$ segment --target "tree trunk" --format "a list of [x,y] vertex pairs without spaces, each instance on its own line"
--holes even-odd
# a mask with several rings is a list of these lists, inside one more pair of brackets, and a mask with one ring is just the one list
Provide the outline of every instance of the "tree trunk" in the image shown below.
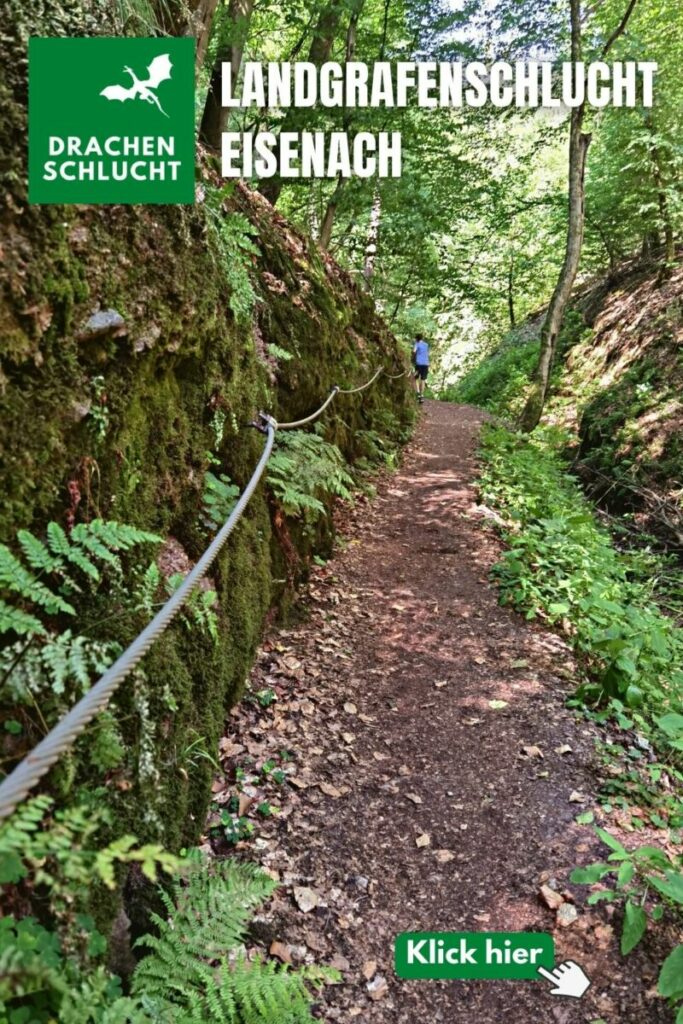
[[363,274],[366,284],[369,288],[374,275],[378,246],[381,215],[381,195],[376,191],[373,201],[370,217],[369,227],[365,255],[365,260]]
[[[585,102],[572,110],[570,133],[569,174],[569,206],[567,240],[565,256],[541,333],[541,348],[533,385],[521,417],[520,427],[527,432],[533,430],[540,420],[547,396],[550,374],[563,318],[574,284],[580,261],[585,225],[585,164],[592,135],[582,132],[586,107]],[[574,66],[582,60],[581,0],[569,0],[571,28],[571,59]],[[629,0],[623,16],[602,49],[601,58],[605,58],[613,45],[625,31],[638,0]]]
[[541,349],[532,389],[522,414],[521,426],[524,431],[531,431],[536,427],[542,415],[547,395],[549,380],[563,318],[575,281],[580,261],[584,232],[584,184],[586,159],[591,136],[582,132],[585,107],[573,109],[570,138],[569,200],[568,230],[565,257],[541,333]]
[[656,188],[660,220],[664,234],[664,259],[658,277],[658,283],[661,283],[670,276],[675,259],[675,239],[660,154],[657,146],[653,143],[650,147],[650,155],[652,162],[654,183]]
[[319,237],[319,245],[326,252],[329,247],[339,199],[345,184],[345,179],[339,176],[336,187],[327,204],[325,211]]
[[233,95],[235,91],[254,6],[254,0],[230,0],[227,15],[230,27],[230,39],[226,46],[219,48],[212,72],[200,129],[200,139],[211,149],[219,153],[221,146],[221,137],[227,126],[231,108],[222,107],[222,62],[229,63]]
[[[336,35],[345,5],[343,0],[332,0],[323,9],[317,21],[308,55],[308,61],[313,63],[318,68],[330,58]],[[278,176],[265,180],[260,187],[260,191],[275,207],[283,187],[283,180]],[[290,107],[280,125],[280,132],[294,131],[298,120],[298,112]]]
[[[323,219],[319,240],[320,247],[327,252],[329,246],[339,201],[348,180],[339,175],[337,184],[328,202]],[[354,8],[351,12],[346,39],[345,62],[352,61],[355,50],[358,24],[364,0],[355,0]],[[350,119],[345,109],[343,120],[344,131],[348,133],[350,128]]]
[[[578,270],[582,248],[585,222],[584,204],[585,198],[585,163],[591,136],[583,132],[585,103],[572,110],[570,132],[569,161],[569,205],[567,238],[565,256],[542,330],[540,353],[532,388],[521,417],[521,426],[524,431],[532,431],[540,421],[547,395],[550,374],[563,318],[574,284]],[[572,62],[581,61],[581,23],[580,0],[570,0],[572,35]]]
[[188,34],[194,35],[196,39],[195,62],[197,76],[203,65],[211,33],[211,29],[216,9],[218,5],[218,0],[201,0],[192,17],[192,22]]
[[508,309],[510,325],[511,330],[514,330],[516,323],[514,303],[514,294],[513,290],[514,286],[514,256],[511,256],[508,275]]

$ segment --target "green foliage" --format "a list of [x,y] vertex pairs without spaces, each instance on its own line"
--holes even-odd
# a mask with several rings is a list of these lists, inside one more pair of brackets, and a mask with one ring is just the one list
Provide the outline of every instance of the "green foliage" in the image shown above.
[[[623,901],[624,909],[621,938],[621,954],[627,956],[639,943],[645,934],[649,920],[656,923],[663,919],[666,909],[679,916],[683,911],[683,856],[672,859],[662,848],[646,845],[628,851],[612,834],[598,827],[594,831],[611,852],[605,861],[599,861],[573,871],[569,879],[577,884],[594,886],[599,883],[611,882],[611,887],[594,890],[588,897],[588,904]],[[660,994],[670,999],[673,1005],[683,1000],[683,945],[679,945],[669,955],[662,965],[658,986]],[[653,889],[664,901],[652,903],[648,898]]]
[[233,483],[228,475],[224,474],[216,475],[207,470],[204,481],[203,508],[202,520],[204,525],[215,530],[219,529],[226,521],[236,505],[240,492],[239,487]]
[[[216,644],[218,640],[218,619],[215,609],[217,598],[216,591],[198,586],[192,592],[184,607],[182,614],[182,620],[191,629],[193,625],[207,633]],[[168,594],[172,594],[182,583],[185,577],[179,572],[169,577],[167,581]]]
[[16,883],[30,876],[33,885],[45,885],[49,888],[51,909],[56,916],[64,916],[70,921],[79,906],[85,907],[89,886],[99,880],[108,888],[114,889],[116,864],[137,862],[146,877],[155,881],[158,868],[174,870],[178,860],[153,843],[136,849],[134,836],[126,835],[99,849],[93,849],[93,840],[110,821],[109,812],[93,803],[77,804],[63,810],[53,810],[54,802],[51,797],[38,796],[21,805],[12,816],[0,824],[0,884]]
[[[52,522],[48,525],[46,542],[41,541],[27,530],[18,530],[17,537],[25,561],[14,555],[6,545],[0,545],[0,588],[4,590],[6,603],[11,595],[16,603],[21,603],[19,621],[6,611],[7,619],[2,621],[3,631],[26,633],[43,633],[44,629],[38,617],[39,613],[75,615],[75,609],[67,599],[83,590],[84,582],[91,587],[102,580],[103,571],[122,573],[120,554],[138,545],[161,542],[158,536],[125,524],[96,519],[91,522],[75,525],[69,538],[59,524]],[[80,581],[73,577],[74,568],[80,576]]]
[[683,632],[658,610],[640,560],[615,549],[607,532],[598,526],[584,497],[543,435],[530,440],[496,427],[485,431],[482,451],[485,463],[480,487],[484,500],[502,510],[508,520],[508,548],[494,573],[501,589],[501,601],[521,609],[529,619],[540,617],[563,628],[580,657],[591,682],[580,691],[586,700],[618,698],[631,708],[638,723],[652,731],[652,719],[667,710],[678,713],[683,705]]
[[317,434],[303,431],[292,431],[278,434],[276,449],[271,457],[268,468],[268,484],[279,505],[288,516],[301,516],[305,522],[312,523],[324,513],[325,507],[321,499],[332,495],[349,499],[354,482],[347,470],[344,458],[338,447],[326,441]]
[[[17,539],[23,560],[4,545],[0,546],[0,581],[6,600],[0,603],[0,631],[10,635],[0,653],[0,704],[26,708],[32,720],[43,732],[91,687],[92,679],[105,671],[120,651],[119,643],[78,634],[71,628],[59,628],[63,615],[73,619],[84,597],[106,586],[122,591],[124,574],[121,555],[136,546],[160,542],[160,537],[125,524],[97,519],[90,523],[75,525],[69,537],[58,523],[49,522],[45,542],[24,529],[18,532]],[[110,714],[98,717],[87,755],[92,763],[107,770],[121,761],[123,749],[118,727]]]
[[445,390],[439,397],[444,400],[479,406],[499,415],[516,417],[522,410],[531,375],[537,362],[539,347],[537,341],[513,341],[502,346],[492,355],[483,358],[454,386]]
[[249,274],[250,257],[259,255],[259,250],[252,240],[257,231],[242,213],[234,212],[227,212],[224,207],[224,201],[232,193],[234,186],[232,182],[219,189],[205,183],[205,206],[208,217],[209,230],[214,241],[224,275],[231,290],[230,307],[237,321],[243,323],[249,322],[256,300],[256,296]]
[[[256,867],[231,861],[208,863],[195,854],[182,863],[155,846],[136,848],[132,837],[126,837],[99,850],[91,850],[89,841],[102,823],[99,813],[87,807],[45,820],[52,801],[39,796],[22,807],[0,830],[0,863],[4,882],[16,883],[30,875],[32,884],[46,886],[57,931],[51,931],[32,917],[5,916],[0,923],[0,1023],[7,1024],[59,1021],[65,1024],[143,1024],[161,1020],[183,1024],[302,1024],[310,1020],[311,987],[335,975],[312,967],[295,971],[258,957],[248,958],[244,950],[247,925],[254,910],[271,894],[276,884]],[[169,892],[159,893],[168,915],[152,915],[155,932],[138,941],[149,950],[135,970],[130,998],[122,997],[120,982],[100,964],[108,946],[89,915],[78,910],[90,886],[99,879],[111,888],[115,864],[138,862],[144,875],[154,880],[159,867],[178,875]]]
[[274,890],[275,882],[251,865],[228,861],[208,863],[194,859],[184,880],[173,885],[171,895],[161,892],[168,917],[153,916],[157,932],[140,941],[150,952],[136,969],[132,991],[160,1019],[183,1022],[234,1024],[295,1024],[311,1020],[308,985],[321,983],[326,975],[320,969],[308,968],[294,971],[259,958],[248,959],[243,949],[247,923],[252,913]]

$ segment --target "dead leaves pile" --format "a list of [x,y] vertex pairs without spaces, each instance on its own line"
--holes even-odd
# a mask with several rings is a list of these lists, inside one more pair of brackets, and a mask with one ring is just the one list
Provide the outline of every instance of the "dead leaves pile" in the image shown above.
[[[324,964],[339,972],[333,1003],[325,1008],[325,1020],[365,1018],[368,1005],[384,1000],[389,991],[386,975],[390,967],[365,958],[357,940],[376,887],[375,881],[358,875],[343,876],[332,863],[322,876],[319,868],[312,868],[312,849],[324,847],[325,805],[345,799],[350,789],[340,781],[340,767],[356,766],[358,759],[354,750],[358,734],[376,720],[362,712],[355,700],[327,684],[339,675],[339,665],[352,659],[352,625],[356,616],[368,615],[364,595],[343,588],[329,569],[317,569],[307,594],[311,629],[294,632],[282,630],[265,642],[260,650],[245,699],[229,715],[227,735],[220,742],[220,771],[213,784],[213,802],[203,848],[215,856],[244,855],[260,864],[280,885],[251,930],[252,952],[260,951],[288,964]],[[440,850],[436,857],[443,863],[453,855]],[[422,798],[412,792],[407,798],[418,804]],[[375,761],[388,757],[383,751],[375,751]]]

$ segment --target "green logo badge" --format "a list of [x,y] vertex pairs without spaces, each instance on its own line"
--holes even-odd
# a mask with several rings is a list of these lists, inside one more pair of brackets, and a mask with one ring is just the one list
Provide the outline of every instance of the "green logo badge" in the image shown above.
[[189,38],[32,38],[29,43],[29,201],[33,203],[192,203],[194,198],[194,40]]

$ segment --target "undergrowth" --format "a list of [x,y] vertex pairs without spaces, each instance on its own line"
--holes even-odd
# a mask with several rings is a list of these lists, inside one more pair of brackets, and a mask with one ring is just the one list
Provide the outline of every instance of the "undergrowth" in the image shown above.
[[[106,821],[106,812],[93,801],[56,813],[50,798],[39,796],[26,803],[0,827],[0,885],[7,886],[3,900],[7,913],[0,923],[0,1024],[47,1024],[58,1019],[63,1024],[151,1024],[162,1020],[171,1024],[300,1024],[310,1021],[311,990],[334,974],[311,966],[296,971],[246,952],[245,942],[248,923],[255,909],[270,896],[276,884],[258,868],[232,861],[208,862],[195,852],[181,861],[155,844],[139,847],[130,835],[98,848],[97,837]],[[160,870],[176,875],[172,887],[159,891],[164,913],[151,915],[155,931],[138,940],[138,946],[148,949],[132,975],[129,997],[124,996],[120,979],[106,968],[107,942],[87,912],[90,887],[99,884],[114,887],[117,864],[137,863],[145,876],[153,881]],[[43,893],[42,920],[22,914],[25,902],[36,888]]]
[[683,750],[683,733],[673,738],[658,724],[665,713],[683,713],[683,631],[659,610],[653,596],[653,565],[658,557],[650,551],[619,552],[607,531],[598,525],[591,507],[550,442],[554,439],[551,431],[539,432],[530,439],[498,427],[488,427],[483,434],[481,492],[484,500],[504,513],[508,548],[494,572],[500,588],[502,602],[516,606],[529,619],[540,618],[563,629],[579,657],[587,678],[579,692],[584,701],[594,704],[615,698],[629,708],[639,727],[655,733],[658,743],[670,751]]
[[268,468],[268,485],[284,513],[289,516],[299,516],[307,523],[313,523],[326,511],[322,498],[333,496],[350,499],[354,481],[348,471],[345,459],[338,447],[326,441],[316,433],[301,431],[290,431],[278,435],[276,448],[271,457]]
[[[538,430],[531,436],[513,433],[499,426],[487,426],[482,434],[480,491],[483,501],[499,511],[507,547],[493,574],[499,586],[501,603],[512,605],[529,619],[540,619],[562,632],[574,649],[583,677],[572,704],[599,720],[611,719],[616,729],[632,738],[621,743],[603,745],[609,761],[609,793],[602,806],[606,814],[616,806],[626,813],[643,797],[651,825],[668,829],[672,843],[679,842],[683,817],[681,755],[683,751],[683,631],[657,607],[654,591],[664,558],[648,550],[618,551],[609,533],[598,524],[591,506],[559,455],[566,443],[558,430]],[[571,881],[594,886],[588,903],[606,900],[623,904],[621,951],[626,955],[639,943],[650,923],[680,914],[683,903],[683,861],[652,845],[628,851],[605,829],[597,829],[598,836],[611,850],[606,860],[575,870]],[[677,1013],[676,1024],[683,1024],[683,945],[677,945],[667,956],[660,971],[658,990]],[[630,830],[644,827],[646,818],[641,809],[626,818]],[[577,818],[578,823],[592,822],[592,812]]]

